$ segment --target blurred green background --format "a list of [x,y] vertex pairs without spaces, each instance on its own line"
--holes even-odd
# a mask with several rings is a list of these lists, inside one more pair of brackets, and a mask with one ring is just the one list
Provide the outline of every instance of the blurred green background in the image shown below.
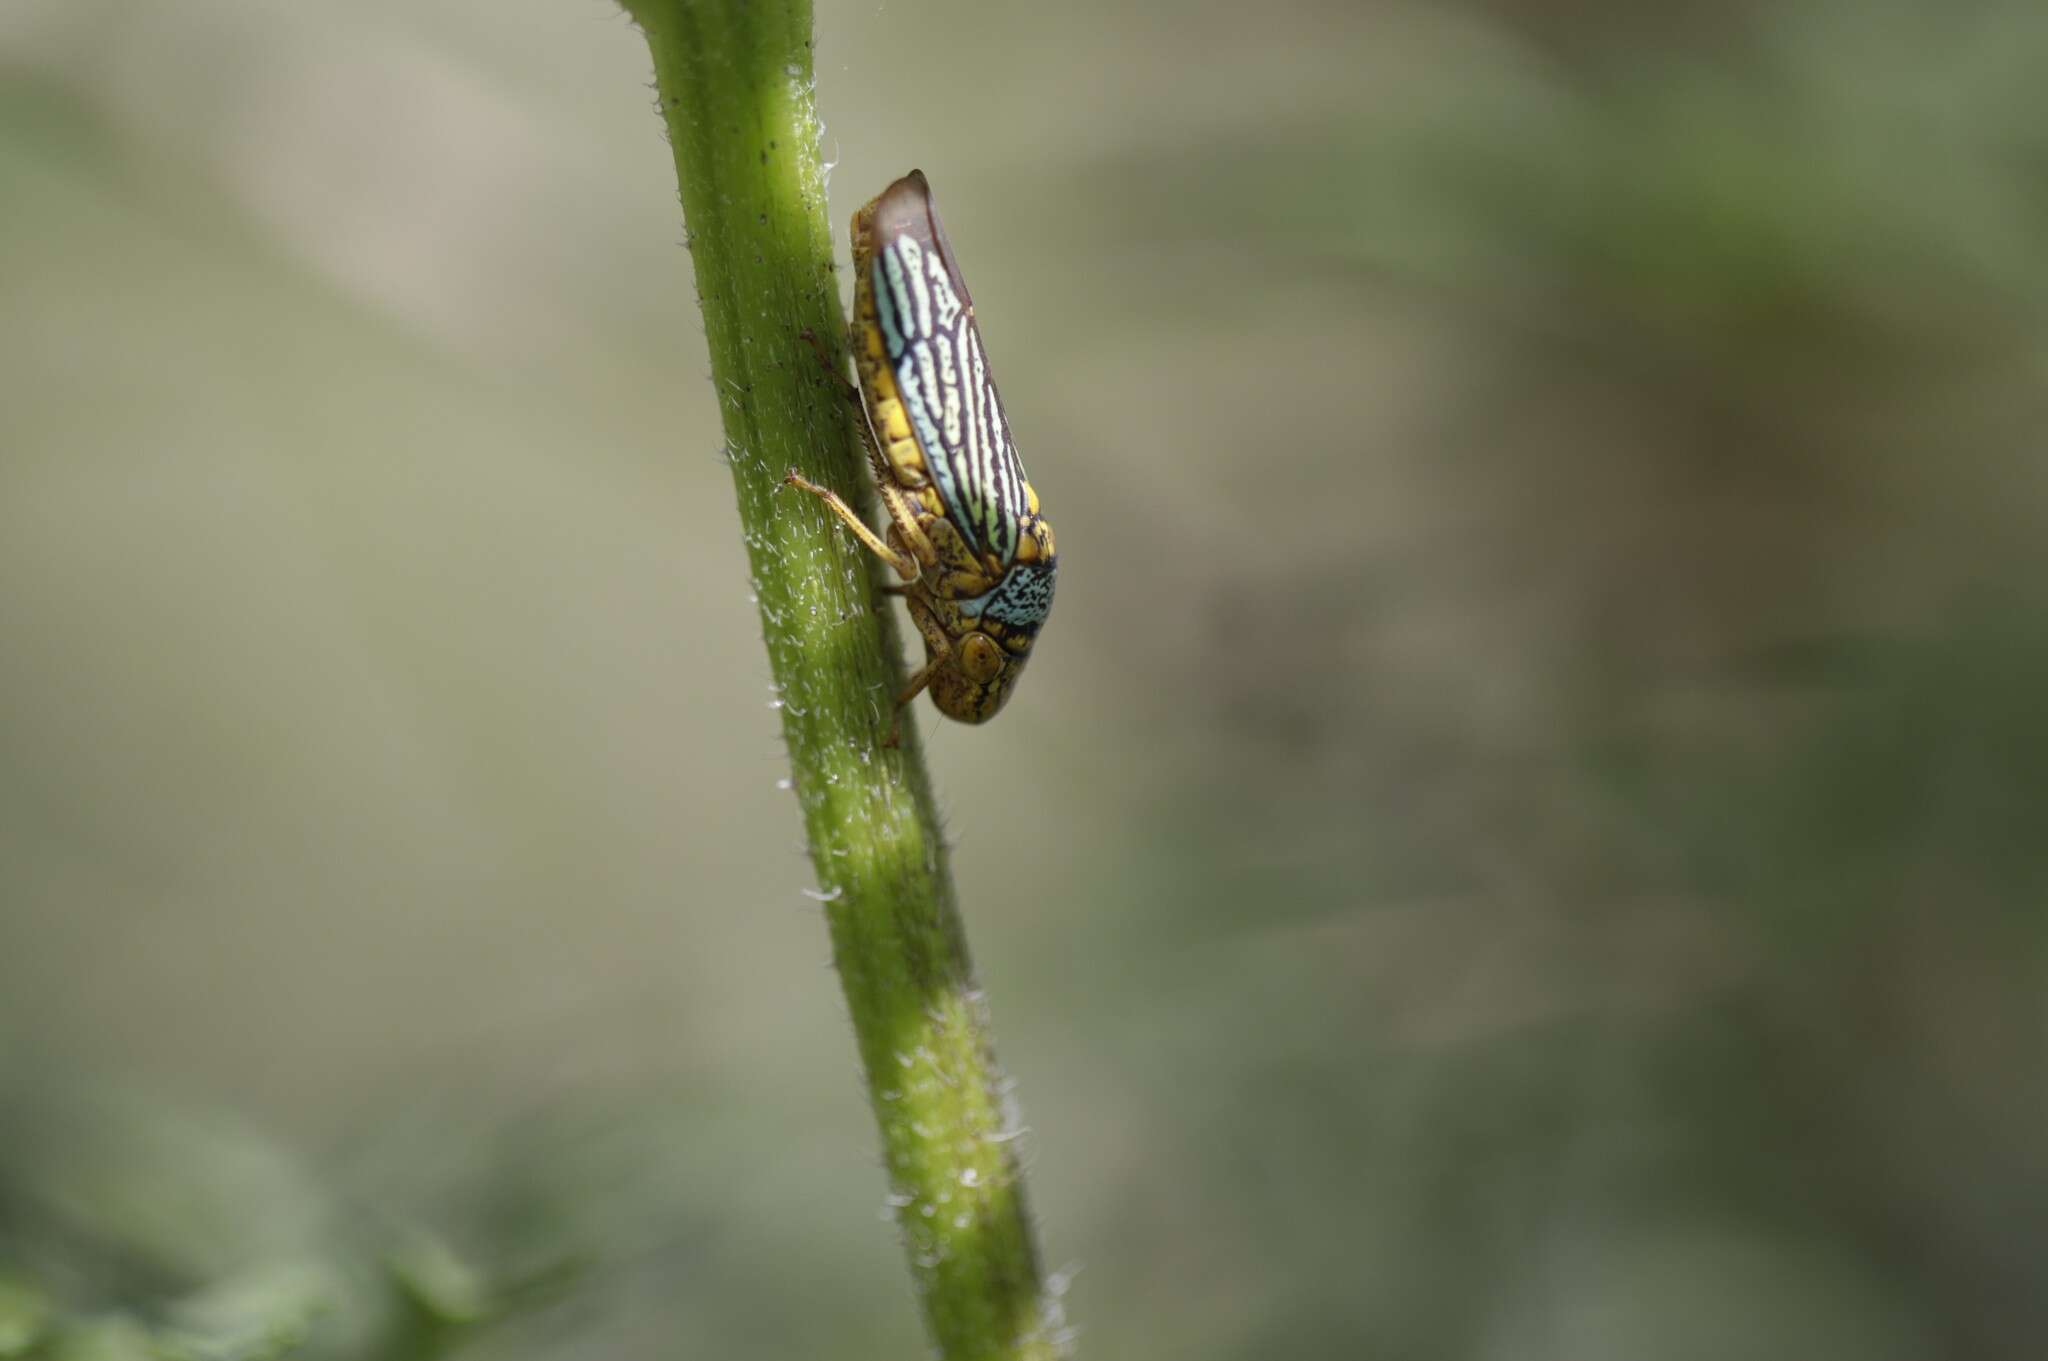
[[[921,721],[949,812],[971,936],[1028,1119],[1033,1199],[1086,1356],[1102,1358],[2036,1358],[2048,1350],[2048,577],[2048,11],[2036,4],[1379,3],[979,4],[820,3],[817,69],[835,221],[912,164],[935,182],[1066,564],[1059,609],[1017,702],[984,731]],[[597,0],[10,2],[0,36],[0,1352],[339,1358],[922,1355],[785,776],[645,44]]]

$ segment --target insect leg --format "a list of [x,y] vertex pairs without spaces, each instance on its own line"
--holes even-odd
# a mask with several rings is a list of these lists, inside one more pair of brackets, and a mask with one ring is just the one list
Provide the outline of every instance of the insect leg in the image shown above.
[[[814,331],[804,328],[799,334],[809,344],[830,377],[841,385],[845,394],[858,409],[857,428],[885,508],[899,529],[904,547],[924,566],[937,565],[937,551],[919,525],[916,510],[896,482],[894,473],[881,448],[868,416],[860,389],[844,378]],[[885,559],[896,565],[896,555],[876,550]]]
[[896,696],[892,711],[892,720],[889,733],[881,745],[887,748],[899,746],[904,712],[927,687],[936,670],[950,655],[950,644],[944,644],[942,639],[943,652],[928,652],[926,663],[914,672],[901,692]]
[[852,509],[833,491],[813,482],[792,468],[785,476],[784,484],[796,486],[817,496],[834,514],[838,516],[864,545],[891,566],[907,582],[917,580],[921,570],[918,559],[911,553],[892,546],[876,535]]
[[847,379],[832,355],[827,351],[820,337],[810,327],[804,327],[798,334],[810,346],[828,377],[836,383],[846,399],[859,405],[863,400],[859,387]]
[[890,733],[883,743],[884,747],[894,747],[899,743],[903,711],[928,687],[935,673],[950,660],[954,651],[952,642],[938,619],[920,594],[910,593],[908,600],[912,619],[927,644],[926,662],[913,673],[905,687],[896,697],[895,716]]
[[846,378],[815,332],[807,327],[800,331],[801,338],[810,346],[829,379],[839,387],[843,396],[861,412],[857,429],[879,485],[892,479],[889,467],[866,415],[865,401],[859,387]]
[[927,645],[926,663],[915,672],[897,698],[898,708],[908,704],[927,687],[934,673],[950,659],[953,651],[952,641],[928,606],[919,597],[913,596],[910,601],[910,611],[913,622],[923,636]]
[[877,489],[904,548],[924,567],[937,566],[939,559],[939,551],[920,523],[918,512],[905,491],[892,480],[883,477],[877,479]]
[[898,711],[911,704],[929,685],[931,677],[942,659],[933,658],[915,672],[905,687],[896,698],[896,706]]

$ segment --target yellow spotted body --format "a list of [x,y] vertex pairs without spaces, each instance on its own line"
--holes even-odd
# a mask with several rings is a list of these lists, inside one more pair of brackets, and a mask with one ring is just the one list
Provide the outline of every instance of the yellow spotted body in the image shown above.
[[855,213],[851,230],[856,299],[850,328],[872,468],[890,523],[883,541],[835,495],[792,472],[789,480],[821,496],[867,545],[895,567],[906,583],[902,591],[926,646],[926,664],[912,679],[899,704],[928,687],[939,710],[960,722],[983,723],[1002,707],[1026,662],[1051,604],[1057,564],[1053,535],[1021,466],[981,345],[972,305],[921,173],[913,170]]

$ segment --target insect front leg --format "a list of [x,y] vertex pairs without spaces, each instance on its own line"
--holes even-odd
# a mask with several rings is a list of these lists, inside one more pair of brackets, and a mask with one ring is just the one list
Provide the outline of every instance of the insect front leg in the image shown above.
[[900,588],[883,588],[889,593],[907,596],[912,618],[927,643],[926,663],[916,671],[895,699],[889,731],[880,744],[891,750],[900,746],[904,711],[926,689],[932,676],[952,655],[952,643],[913,582]]
[[909,704],[928,686],[933,675],[952,658],[953,648],[951,639],[932,610],[918,594],[912,592],[908,599],[911,617],[927,644],[926,663],[913,674],[896,701],[899,709]]

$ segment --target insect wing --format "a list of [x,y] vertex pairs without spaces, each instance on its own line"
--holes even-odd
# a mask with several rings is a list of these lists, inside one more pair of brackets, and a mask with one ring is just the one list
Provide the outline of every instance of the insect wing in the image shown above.
[[974,550],[1009,563],[1016,553],[1020,523],[1029,511],[1026,480],[984,352],[971,301],[921,172],[913,171],[876,198],[873,225],[872,286],[891,366],[935,485],[956,529]]

